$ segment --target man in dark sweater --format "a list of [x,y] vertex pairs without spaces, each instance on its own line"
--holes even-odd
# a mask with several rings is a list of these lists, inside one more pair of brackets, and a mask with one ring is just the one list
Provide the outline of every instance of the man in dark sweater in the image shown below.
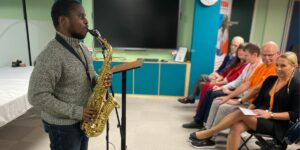
[[[87,121],[91,121],[96,114],[96,110],[92,108],[86,107],[88,100],[92,96],[93,87],[96,81],[97,77],[92,64],[92,58],[87,48],[80,40],[84,39],[88,31],[88,24],[83,7],[79,2],[68,0],[57,0],[52,7],[51,15],[54,26],[56,30],[56,38],[50,41],[44,50],[40,53],[35,62],[35,66],[30,79],[28,94],[29,103],[41,110],[41,116],[44,126],[45,131],[49,134],[50,142],[50,146],[52,150],[87,150],[88,146],[88,139],[84,133],[80,128],[80,123],[82,120]],[[107,74],[105,82],[109,85],[111,84],[111,75]]]

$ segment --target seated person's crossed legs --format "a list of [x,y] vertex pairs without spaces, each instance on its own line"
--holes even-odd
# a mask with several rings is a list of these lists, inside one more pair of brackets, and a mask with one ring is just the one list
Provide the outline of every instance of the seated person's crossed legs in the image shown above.
[[[205,129],[209,129],[219,123],[224,117],[232,112],[242,105],[236,105],[226,104],[221,104],[221,101],[217,99],[216,99],[214,100],[213,101],[212,106],[211,106],[208,118],[206,122]],[[205,139],[206,142],[203,142],[203,139],[202,142],[200,144],[196,142],[192,142],[193,145],[193,143],[196,144],[192,146],[207,148],[211,148],[215,147],[215,140],[214,142],[215,137],[213,136]],[[196,133],[192,133],[190,136],[190,140],[199,141],[195,138]],[[248,107],[248,104],[243,104],[242,108],[243,107]]]
[[[210,138],[213,136],[223,130],[231,127],[232,126],[236,128],[240,130],[237,130],[240,132],[251,129],[254,130],[256,129],[256,118],[252,116],[246,116],[239,110],[234,110],[234,111],[223,118],[222,119],[220,122],[211,128],[204,130],[196,132],[190,134],[191,143],[193,147],[204,148],[214,148],[215,146],[215,142]],[[242,127],[236,126],[238,127],[235,127],[235,124],[238,122],[246,122],[247,126],[243,124]],[[240,138],[238,141],[239,142]]]
[[203,124],[204,121],[205,123],[213,100],[214,98],[226,95],[222,90],[215,91],[211,90],[208,90],[200,107],[196,112],[196,115],[194,117],[193,121],[192,121],[188,123],[182,124],[183,128],[196,128],[200,129],[204,127]]

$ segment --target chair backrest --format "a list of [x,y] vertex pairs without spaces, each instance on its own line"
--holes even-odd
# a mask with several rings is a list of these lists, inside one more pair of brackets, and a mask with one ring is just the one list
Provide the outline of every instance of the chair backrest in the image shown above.
[[300,44],[295,44],[291,47],[290,47],[289,51],[290,51],[294,52],[297,56],[298,60],[298,64],[300,64]]
[[284,140],[287,144],[291,144],[299,142],[300,138],[300,120],[298,120],[287,132],[286,137],[285,135]]
[[300,82],[300,66],[298,66],[295,72],[295,73],[294,77],[298,79]]

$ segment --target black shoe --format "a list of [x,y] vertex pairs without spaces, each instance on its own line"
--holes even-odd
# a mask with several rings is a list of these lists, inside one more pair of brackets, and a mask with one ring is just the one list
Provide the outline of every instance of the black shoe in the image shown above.
[[207,139],[200,140],[196,140],[191,142],[192,146],[196,148],[216,148],[216,146],[215,141],[213,141],[209,139],[205,138]]
[[191,133],[189,138],[190,142],[197,140],[199,139],[196,137],[196,133],[194,132],[192,133]]
[[191,103],[191,104],[195,103],[195,99],[194,98],[186,97],[184,98],[180,98],[177,100],[181,103],[186,104]]
[[183,128],[190,128],[199,129],[203,128],[203,125],[201,124],[199,124],[194,121],[193,121],[189,123],[187,123],[182,125]]
[[[192,141],[199,141],[200,139],[197,138],[197,136],[196,136],[196,132],[194,132],[190,134],[189,140],[191,143]],[[208,138],[205,138],[205,139],[211,139],[211,137]],[[199,130],[199,131],[202,131],[202,130]],[[203,140],[201,139],[201,140]]]

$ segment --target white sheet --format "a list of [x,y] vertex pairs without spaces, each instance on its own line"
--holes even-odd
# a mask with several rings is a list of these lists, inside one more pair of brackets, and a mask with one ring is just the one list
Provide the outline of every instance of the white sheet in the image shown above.
[[4,125],[25,113],[31,106],[28,101],[27,98],[27,93],[30,75],[32,71],[33,67],[20,67],[16,68],[8,67],[2,67],[4,68],[0,68],[0,127]]

